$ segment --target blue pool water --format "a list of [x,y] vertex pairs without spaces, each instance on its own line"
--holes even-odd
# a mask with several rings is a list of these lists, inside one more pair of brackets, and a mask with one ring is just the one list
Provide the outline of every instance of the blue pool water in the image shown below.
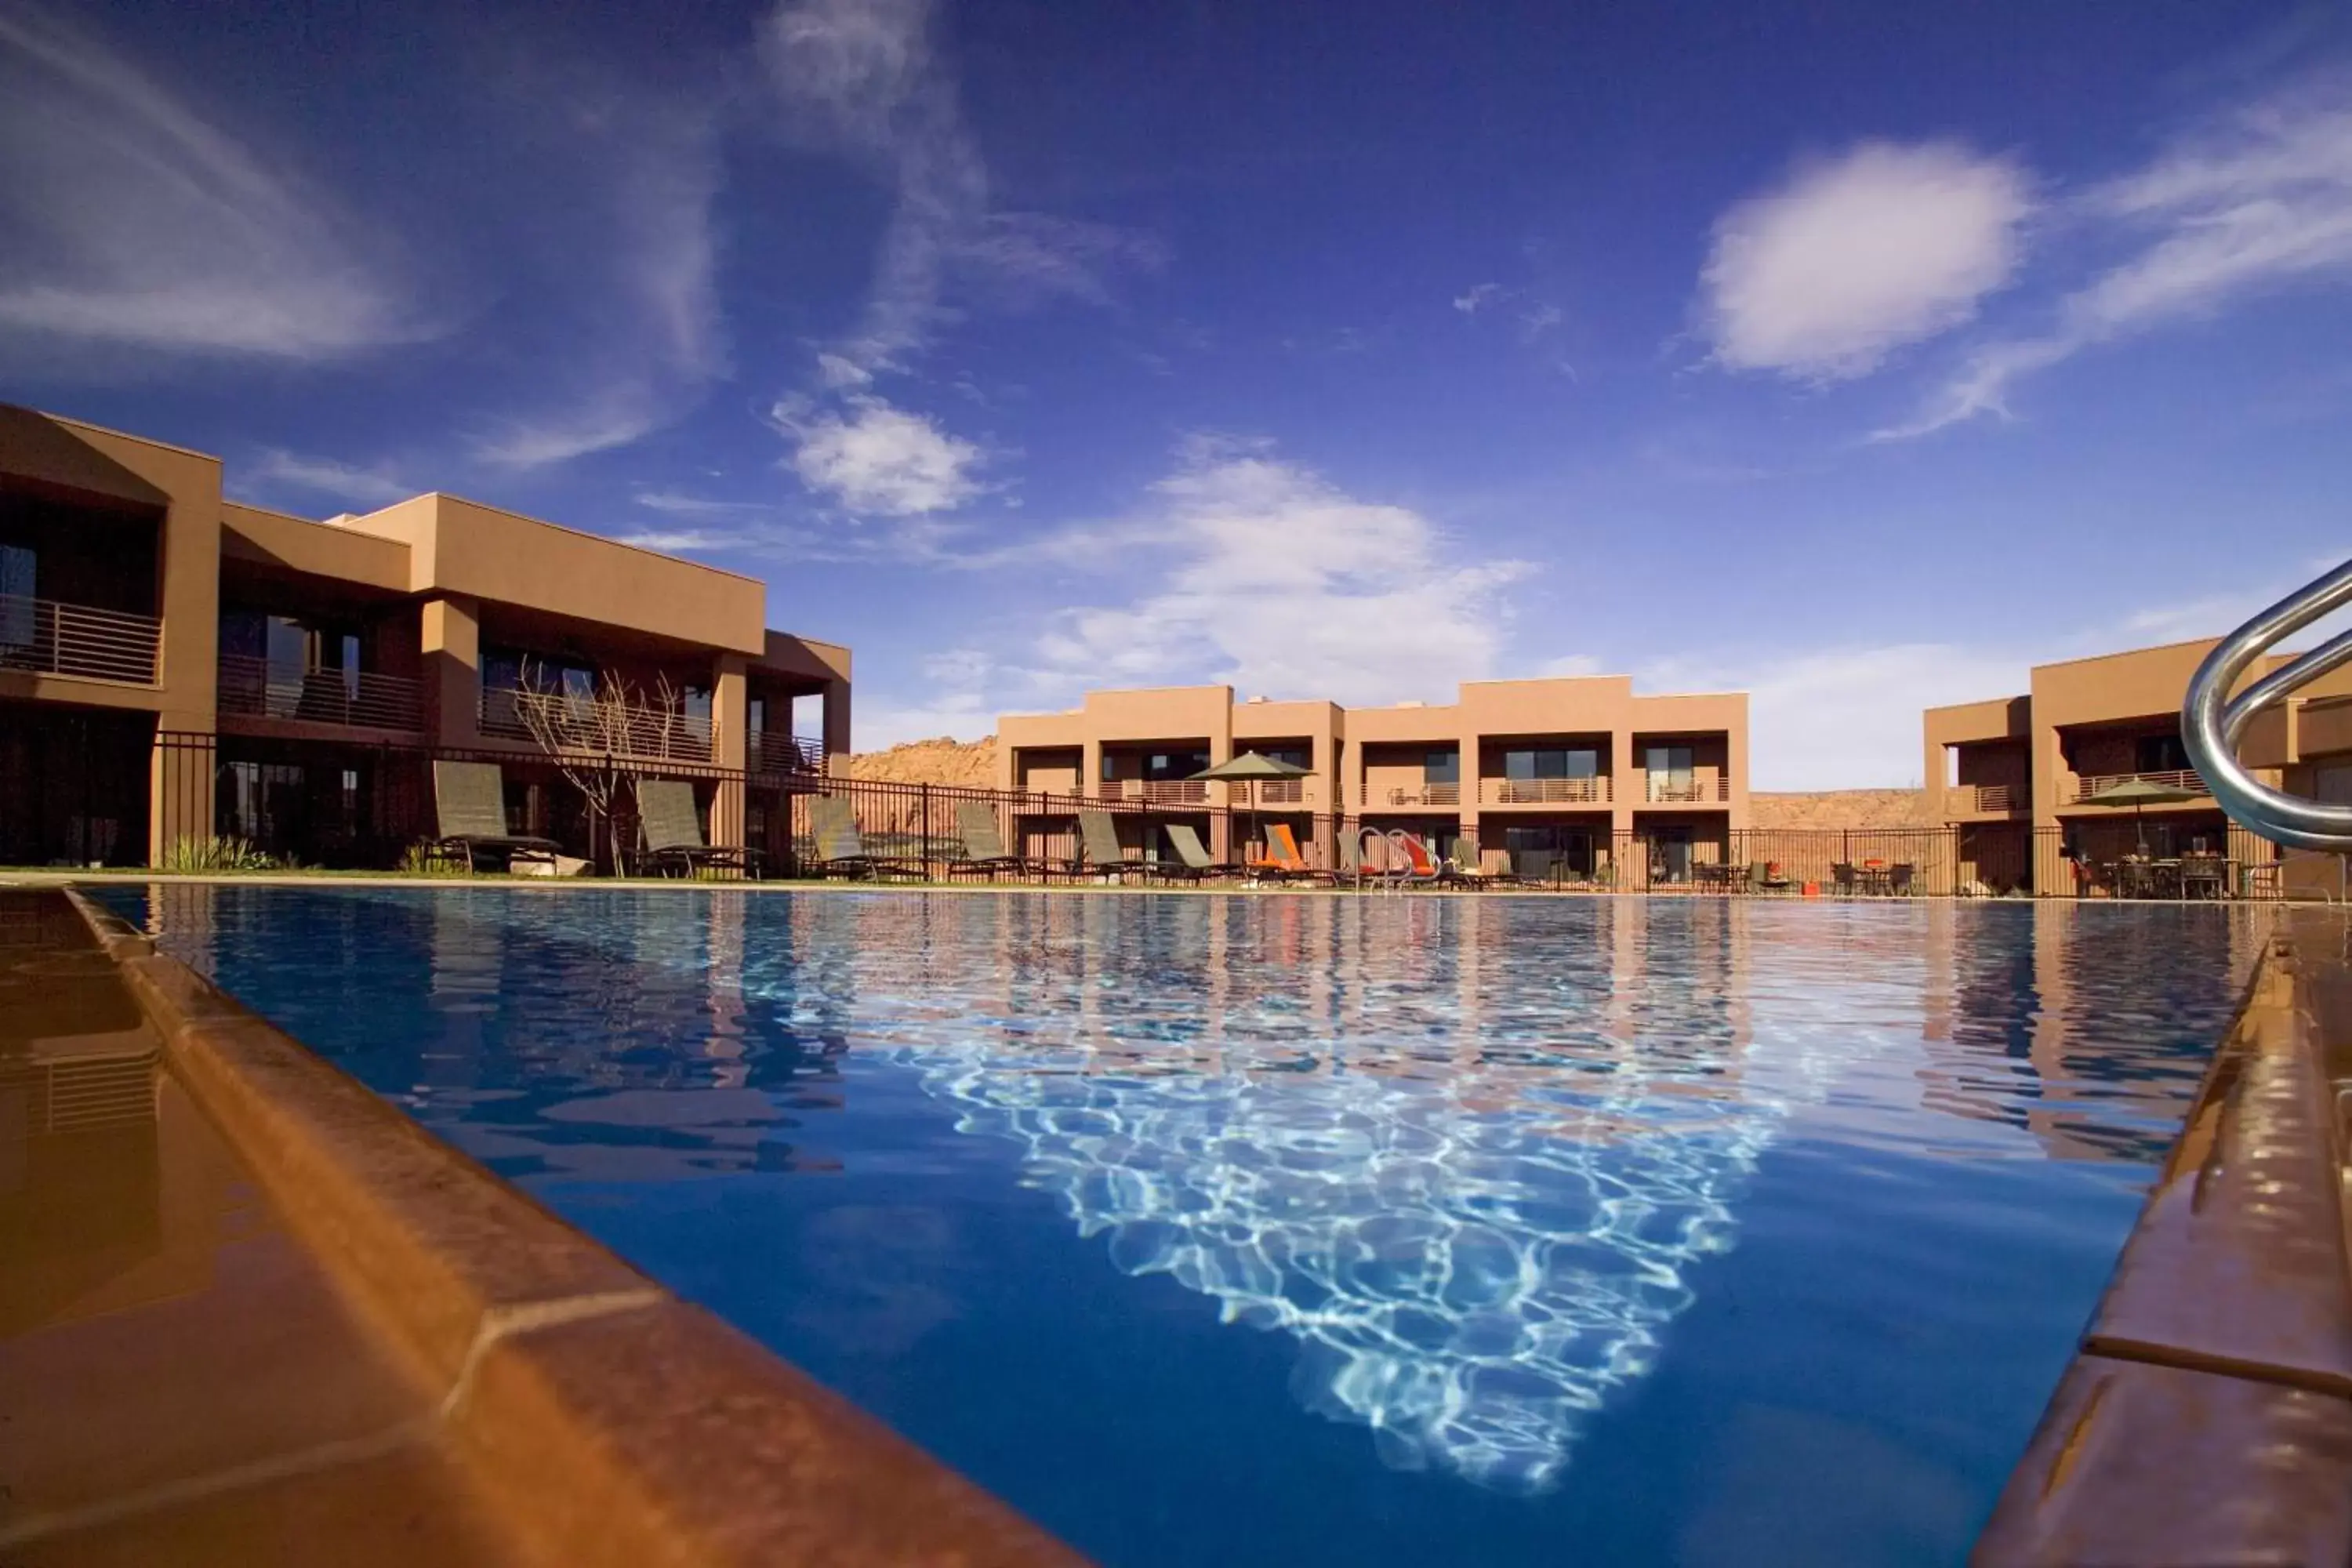
[[460,1146],[1109,1564],[1958,1563],[2064,1363],[2255,955],[2259,916],[2216,907],[1537,900],[160,887],[119,898],[181,955]]

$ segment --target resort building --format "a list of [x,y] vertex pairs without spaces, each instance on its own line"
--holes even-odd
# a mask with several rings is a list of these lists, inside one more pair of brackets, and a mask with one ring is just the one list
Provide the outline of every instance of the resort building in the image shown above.
[[[1685,881],[1695,865],[1721,862],[1748,819],[1748,701],[1744,693],[1637,696],[1628,676],[1463,682],[1456,702],[1349,709],[1327,700],[1236,700],[1231,686],[1093,691],[1071,712],[1000,717],[997,786],[1030,795],[1023,810],[1040,822],[1068,815],[1079,800],[1143,801],[1175,821],[1192,812],[1220,858],[1235,853],[1223,805],[1291,823],[1303,848],[1329,866],[1339,818],[1419,832],[1456,860],[1491,863],[1499,855],[1522,875],[1543,875],[1556,866],[1579,876],[1608,864],[1616,844],[1641,839],[1656,875]],[[1245,784],[1198,781],[1193,775],[1250,750],[1307,770],[1299,778]]]
[[[1924,773],[1928,817],[1956,828],[1961,882],[2061,894],[2084,890],[2055,880],[2103,875],[2097,868],[2142,852],[2156,859],[2213,854],[2242,859],[2251,837],[2232,828],[2186,753],[2179,711],[2189,681],[2218,637],[2033,667],[2026,694],[1927,710],[1923,719]],[[2352,802],[2352,672],[2341,671],[2315,682],[2256,721],[2240,745],[2240,761],[2267,784],[2321,799]],[[2116,786],[2137,781],[2174,798],[2101,800]],[[2255,674],[2267,673],[2293,656],[2275,656],[2261,663]]]
[[[845,648],[769,629],[763,584],[755,580],[439,493],[321,523],[226,500],[218,458],[0,404],[0,864],[152,864],[179,841],[236,835],[268,852],[328,865],[388,865],[435,824],[429,762],[437,756],[498,762],[504,774],[510,829],[592,851],[585,804],[556,765],[565,756],[617,751],[632,772],[693,780],[710,843],[762,845],[785,833],[788,796],[812,786],[849,747],[850,656]],[[572,734],[610,677],[640,698],[625,734]]]

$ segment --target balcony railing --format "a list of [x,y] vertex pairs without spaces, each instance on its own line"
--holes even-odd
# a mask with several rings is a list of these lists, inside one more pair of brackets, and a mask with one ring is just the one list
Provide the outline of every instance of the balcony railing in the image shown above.
[[153,617],[15,595],[0,595],[0,668],[152,685],[155,683],[160,621]]
[[556,693],[491,689],[481,693],[478,721],[482,734],[535,739],[532,721],[535,718],[560,751],[708,763],[712,758],[711,723],[706,719],[637,705],[608,719],[604,702]]
[[1138,800],[1150,805],[1206,805],[1209,800],[1209,783],[1198,780],[1101,780],[1097,792],[1098,798],[1113,800]]
[[1690,778],[1678,782],[1667,777],[1654,775],[1648,780],[1644,798],[1648,804],[1727,803],[1730,795],[1728,776],[1720,774],[1711,778]]
[[265,658],[224,654],[219,660],[218,709],[222,714],[415,732],[423,727],[419,684],[407,679],[372,672],[302,669],[272,664]]
[[820,740],[778,733],[764,733],[748,738],[746,769],[751,773],[803,773],[822,775],[825,771],[825,754]]
[[1946,793],[1948,809],[1967,812],[1991,814],[2019,811],[2027,805],[2026,793],[2021,787],[2009,784],[1959,784],[1948,787]]
[[1262,782],[1256,787],[1256,801],[1262,805],[1296,805],[1305,800],[1305,781],[1300,779],[1276,779]]
[[1417,787],[1398,786],[1387,791],[1387,804],[1392,806],[1458,807],[1462,796],[1459,784],[1425,784]]
[[2137,781],[2184,791],[2196,795],[2208,795],[2210,792],[2201,775],[2194,769],[2177,769],[2108,774],[2084,774],[2077,779],[2070,804],[2088,804],[2098,795],[2119,784]]
[[1602,804],[1612,800],[1612,781],[1606,776],[1579,777],[1489,778],[1483,781],[1482,798],[1486,804],[1504,805],[1525,804]]

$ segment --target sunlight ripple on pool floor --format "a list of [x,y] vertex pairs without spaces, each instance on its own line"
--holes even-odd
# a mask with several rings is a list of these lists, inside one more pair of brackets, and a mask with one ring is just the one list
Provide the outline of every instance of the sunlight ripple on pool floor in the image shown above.
[[1110,1258],[1130,1273],[1163,1272],[1216,1301],[1225,1321],[1290,1332],[1304,1347],[1294,1391],[1318,1414],[1370,1426],[1381,1458],[1397,1468],[1441,1468],[1501,1490],[1540,1490],[1562,1473],[1580,1423],[1652,1364],[1666,1327],[1694,1299],[1685,1273],[1692,1261],[1732,1244],[1737,1191],[1796,1103],[1809,1100],[1882,1037],[1867,1026],[1832,1032],[1758,1019],[1743,1042],[1701,1011],[1643,1019],[1643,1040],[1572,1053],[1531,1084],[1523,1051],[1426,1076],[1397,1068],[1412,1058],[1356,1021],[1345,1040],[1302,1038],[1272,1016],[1226,1009],[1219,1073],[1137,1072],[1139,1016],[1066,1031],[1083,1008],[1032,993],[1017,1026],[977,1030],[927,987],[931,1004],[863,1035],[921,1073],[926,1089],[961,1109],[960,1131],[1012,1138],[1025,1146],[1027,1181],[1058,1195],[1084,1235],[1107,1237]]

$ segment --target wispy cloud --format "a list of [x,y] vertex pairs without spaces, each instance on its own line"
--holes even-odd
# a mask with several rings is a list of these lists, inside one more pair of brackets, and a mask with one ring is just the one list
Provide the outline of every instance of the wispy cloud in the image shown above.
[[666,552],[703,552],[738,548],[741,542],[737,536],[718,531],[696,530],[652,530],[616,535],[617,542]]
[[1475,315],[1487,306],[1508,297],[1508,293],[1500,283],[1489,281],[1472,285],[1463,293],[1454,298],[1452,304],[1454,310],[1466,316]]
[[319,362],[430,334],[433,330],[384,267],[390,238],[367,233],[303,176],[253,150],[176,91],[91,33],[50,13],[15,1],[0,5],[0,331],[47,341]]
[[988,169],[964,118],[957,79],[939,50],[931,0],[782,0],[763,24],[760,44],[768,70],[795,126],[812,140],[860,159],[888,183],[895,197],[862,318],[846,338],[820,355],[819,378],[827,388],[863,387],[877,374],[902,371],[955,311],[948,298],[959,279],[969,279],[991,298],[1018,307],[1060,298],[1099,305],[1110,300],[1110,280],[1120,272],[1160,266],[1165,247],[1147,235],[1066,216],[995,209]]
[[550,259],[581,295],[569,310],[569,335],[550,355],[551,404],[477,434],[476,458],[495,467],[530,469],[629,444],[678,418],[728,364],[715,281],[715,204],[721,186],[717,121],[709,107],[635,97],[597,82],[590,113],[567,100],[555,115],[568,167],[594,172],[581,205],[582,221],[593,230],[559,236],[562,255]]
[[2136,174],[2091,189],[2073,203],[2073,212],[2092,232],[2128,242],[2131,254],[2060,300],[2047,331],[1991,342],[1978,348],[1916,418],[1874,433],[1878,439],[1912,438],[1984,414],[2007,415],[2010,391],[2019,381],[2095,346],[2209,314],[2265,290],[2352,278],[2352,72],[2339,72],[2302,82],[2184,136]]
[[928,416],[899,408],[878,397],[860,394],[848,399],[845,412],[809,409],[789,402],[778,404],[773,417],[793,445],[791,467],[808,489],[830,497],[850,514],[901,518],[952,510],[985,492],[979,473],[987,457],[979,446],[948,434]]
[[1801,164],[1781,185],[1736,204],[1718,219],[1702,278],[1702,311],[1715,362],[1731,370],[1771,371],[1808,381],[1837,380],[1868,374],[1895,350],[1955,328],[1974,316],[1980,300],[2010,280],[2021,258],[2021,226],[2032,207],[2028,179],[2015,163],[1946,142],[1910,145],[1869,141],[1834,159]]
[[373,507],[390,505],[419,492],[386,468],[361,467],[329,458],[301,456],[280,448],[264,451],[247,472],[265,489],[282,488],[331,496]]

